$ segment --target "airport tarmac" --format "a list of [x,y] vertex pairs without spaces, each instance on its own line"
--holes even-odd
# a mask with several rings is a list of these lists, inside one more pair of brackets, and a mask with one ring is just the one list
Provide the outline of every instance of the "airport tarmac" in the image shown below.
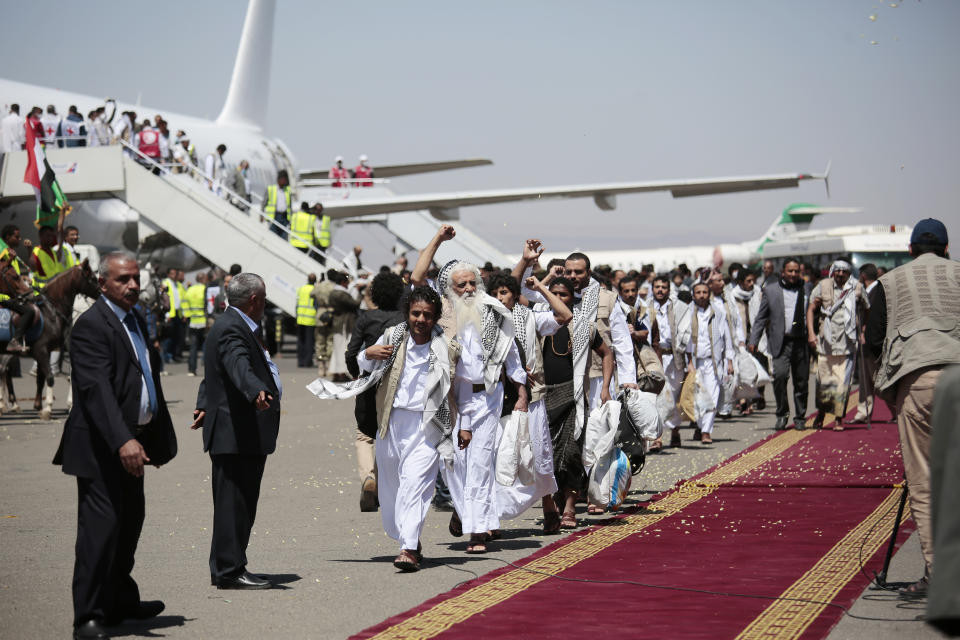
[[[133,573],[144,599],[162,599],[167,609],[156,619],[111,629],[116,635],[182,638],[345,638],[461,583],[523,557],[558,538],[542,534],[539,507],[504,525],[504,535],[485,557],[465,555],[465,538],[453,539],[447,531],[448,513],[430,510],[423,537],[425,568],[414,574],[399,574],[391,564],[398,545],[383,534],[378,513],[359,513],[359,480],[355,467],[353,401],[318,401],[303,388],[314,376],[312,370],[296,369],[294,353],[284,353],[278,360],[284,387],[282,422],[277,452],[268,458],[255,527],[248,553],[250,571],[270,576],[280,586],[270,591],[220,591],[210,585],[207,561],[212,517],[209,458],[202,451],[200,433],[189,430],[199,378],[186,376],[186,364],[169,365],[163,386],[179,437],[179,456],[161,469],[148,468],[146,479],[146,517]],[[76,483],[51,464],[65,420],[66,377],[57,377],[54,421],[41,423],[25,398],[33,394],[34,378],[26,375],[14,381],[24,413],[0,416],[0,458],[4,476],[0,490],[0,638],[68,638],[72,630],[71,581],[76,523]],[[712,448],[688,441],[692,432],[684,429],[685,447],[649,457],[646,469],[634,480],[630,501],[643,500],[727,458],[772,433],[772,405],[760,414],[718,423]],[[886,620],[874,621],[845,617],[829,636],[833,639],[936,638],[941,636],[915,618],[923,615],[923,606],[868,590],[851,610],[856,615]],[[915,534],[893,559],[889,581],[916,580],[922,562]],[[518,630],[516,637],[537,638],[534,626]],[[623,637],[642,637],[642,624],[633,631],[625,627]],[[647,613],[637,608],[623,620],[641,620]],[[580,513],[581,521],[600,520]]]

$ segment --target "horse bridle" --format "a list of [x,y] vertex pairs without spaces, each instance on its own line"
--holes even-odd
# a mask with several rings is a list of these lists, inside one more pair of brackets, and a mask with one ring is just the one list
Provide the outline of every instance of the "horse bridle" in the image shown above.
[[[29,291],[20,291],[20,287],[10,283],[22,284],[21,275],[16,270],[11,262],[4,262],[5,266],[0,267],[0,280],[9,291],[6,295],[10,296],[10,298],[25,298]],[[16,275],[11,279],[9,275],[11,271]]]

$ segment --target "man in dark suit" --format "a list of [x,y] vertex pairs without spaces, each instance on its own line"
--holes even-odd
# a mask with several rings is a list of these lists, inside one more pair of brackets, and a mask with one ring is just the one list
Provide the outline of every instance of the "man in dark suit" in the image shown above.
[[784,263],[779,280],[771,281],[764,285],[760,307],[749,336],[748,349],[754,353],[761,337],[766,330],[770,352],[773,356],[774,379],[773,384],[776,403],[776,430],[786,429],[789,421],[789,408],[787,390],[788,380],[792,372],[794,393],[794,428],[804,429],[808,394],[809,358],[804,321],[806,308],[812,285],[801,280],[799,260],[790,258]]
[[72,383],[75,401],[67,421],[54,463],[63,466],[63,472],[78,477],[78,526],[73,584],[74,638],[108,638],[104,627],[127,618],[150,618],[160,613],[165,605],[159,601],[141,601],[137,584],[130,575],[145,513],[144,464],[162,465],[172,459],[177,453],[176,437],[160,384],[160,356],[148,342],[145,320],[132,310],[138,300],[140,271],[135,257],[124,253],[111,253],[100,263],[99,282],[102,295],[75,323],[71,336]]
[[246,571],[246,550],[255,517],[266,456],[274,451],[279,427],[281,386],[278,371],[263,345],[260,327],[266,304],[265,287],[262,279],[255,274],[242,273],[233,277],[226,289],[229,306],[209,331],[205,353],[205,376],[199,388],[193,430],[202,427],[204,449],[211,456],[214,518],[210,558],[211,583],[222,589],[267,589],[272,583]]

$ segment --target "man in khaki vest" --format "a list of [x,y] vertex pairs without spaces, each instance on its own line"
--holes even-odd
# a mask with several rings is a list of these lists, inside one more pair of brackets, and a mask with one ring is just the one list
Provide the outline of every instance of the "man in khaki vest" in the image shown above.
[[921,597],[925,595],[934,558],[930,493],[930,467],[931,415],[935,388],[943,368],[960,362],[960,263],[947,259],[948,239],[946,227],[939,220],[928,218],[917,223],[911,235],[910,252],[914,260],[893,270],[881,277],[875,291],[878,304],[871,309],[866,331],[867,348],[880,360],[875,386],[878,393],[889,401],[894,400],[912,514],[917,526],[925,567],[924,577],[900,591],[904,597]]
[[317,321],[315,327],[315,352],[318,368],[318,376],[323,377],[327,375],[328,361],[330,360],[333,349],[333,310],[330,300],[330,295],[334,288],[334,284],[330,277],[332,269],[327,272],[326,277],[315,285],[312,294],[314,298],[317,311]]

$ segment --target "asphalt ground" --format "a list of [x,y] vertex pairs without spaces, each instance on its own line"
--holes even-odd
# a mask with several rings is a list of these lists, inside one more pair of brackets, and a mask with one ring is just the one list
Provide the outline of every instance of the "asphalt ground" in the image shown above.
[[[207,559],[212,518],[209,459],[202,451],[200,433],[189,430],[199,378],[186,376],[186,364],[170,364],[163,385],[179,438],[179,455],[162,469],[148,468],[146,479],[146,517],[133,572],[145,600],[162,599],[167,608],[157,619],[110,628],[114,636],[184,638],[343,638],[410,608],[469,579],[518,560],[559,537],[542,535],[539,507],[504,525],[504,535],[485,556],[465,555],[465,538],[455,539],[446,531],[450,513],[430,511],[423,535],[425,565],[419,573],[400,574],[391,566],[398,545],[383,534],[378,513],[359,512],[359,483],[355,464],[353,402],[317,400],[303,388],[314,376],[311,370],[297,369],[294,353],[277,358],[285,390],[278,451],[267,459],[256,523],[248,552],[250,571],[271,577],[279,586],[267,591],[221,591],[210,585]],[[35,379],[25,374],[31,362],[24,360],[24,377],[14,380],[23,413],[0,416],[0,638],[70,638],[72,617],[71,585],[76,527],[76,482],[51,464],[66,415],[67,378],[57,377],[54,421],[40,422],[31,405]],[[772,433],[772,406],[761,413],[718,423],[711,448],[689,441],[692,431],[684,428],[684,447],[648,457],[647,467],[635,480],[628,502],[644,500],[727,458]],[[829,638],[935,638],[940,636],[921,622],[923,603],[904,603],[886,593],[867,590],[851,613],[880,620],[844,618]],[[888,579],[892,582],[918,579],[922,562],[915,534],[895,557]],[[538,637],[533,626],[518,631],[516,637]],[[635,635],[625,627],[624,637],[642,637],[642,624]],[[602,519],[584,514],[581,506],[581,523]]]

